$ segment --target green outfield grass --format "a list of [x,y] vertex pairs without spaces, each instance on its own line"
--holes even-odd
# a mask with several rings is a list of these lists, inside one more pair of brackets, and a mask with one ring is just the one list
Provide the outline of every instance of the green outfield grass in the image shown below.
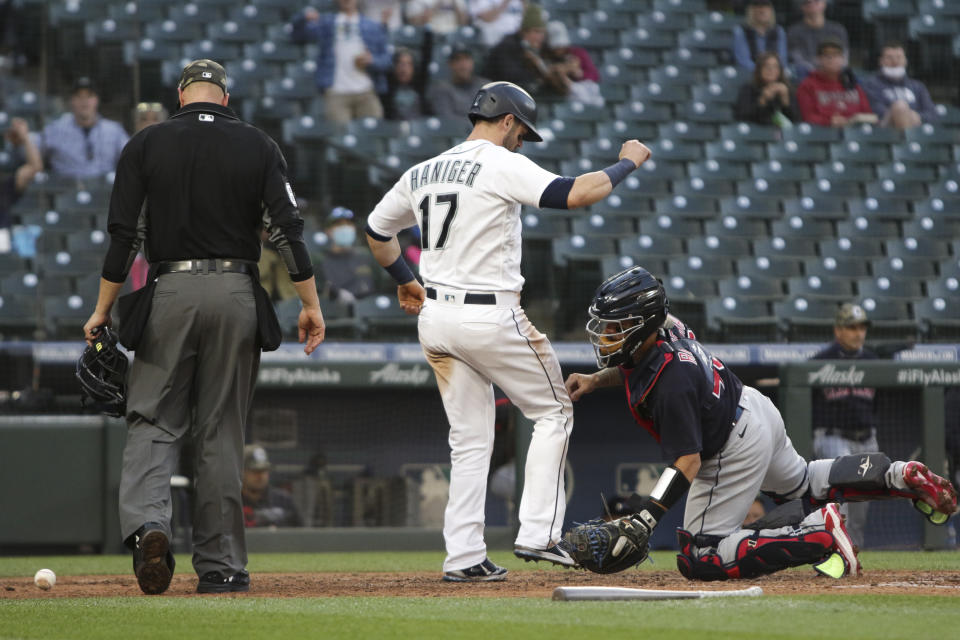
[[[290,640],[294,638],[459,638],[493,640],[500,638],[548,639],[595,638],[614,634],[629,638],[696,638],[703,640],[719,638],[868,640],[892,638],[950,638],[960,626],[960,598],[948,596],[830,595],[817,596],[766,596],[758,598],[652,602],[553,602],[544,598],[283,598],[85,598],[0,601],[0,638],[74,639],[201,638],[257,638]],[[442,553],[255,554],[249,563],[252,572],[321,571],[439,571]],[[60,576],[127,573],[131,565],[127,556],[73,556],[0,558],[0,576],[30,576],[40,567],[52,567]],[[960,570],[960,552],[864,552],[861,556],[867,569]],[[492,559],[516,571],[535,568],[511,557],[507,552],[491,552]],[[655,552],[653,565],[640,570],[673,568],[673,553]],[[179,567],[189,567],[189,557],[178,558]]]

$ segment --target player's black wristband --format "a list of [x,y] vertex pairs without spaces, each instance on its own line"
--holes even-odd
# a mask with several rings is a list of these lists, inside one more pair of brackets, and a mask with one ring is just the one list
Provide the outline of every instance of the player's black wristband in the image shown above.
[[410,282],[416,279],[413,273],[401,255],[390,265],[384,268],[394,279],[399,285],[402,285]]
[[617,185],[633,171],[637,168],[637,165],[631,160],[624,158],[617,163],[608,167],[603,169],[603,172],[606,173],[610,180],[613,187]]
[[649,498],[643,498],[635,494],[631,495],[627,501],[629,505],[635,512],[639,513],[646,510],[657,522],[684,496],[690,487],[690,483],[679,469],[671,465],[662,473]]

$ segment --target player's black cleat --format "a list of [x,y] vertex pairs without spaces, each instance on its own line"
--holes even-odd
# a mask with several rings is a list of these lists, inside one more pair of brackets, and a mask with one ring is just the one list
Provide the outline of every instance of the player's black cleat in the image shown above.
[[249,591],[250,581],[249,573],[245,571],[241,571],[229,577],[224,577],[221,573],[214,571],[203,574],[199,579],[197,590],[198,593],[226,593],[245,592]]
[[508,572],[507,569],[498,566],[488,559],[486,559],[481,563],[465,569],[446,571],[443,576],[442,580],[449,582],[469,582],[492,581],[504,581]]
[[521,546],[515,546],[514,551],[515,556],[528,562],[544,560],[563,567],[574,568],[578,566],[576,560],[571,556],[569,544],[564,540],[563,540],[545,549],[537,549]]
[[136,535],[133,556],[134,571],[140,588],[145,594],[154,595],[163,593],[168,589],[173,575],[173,556],[169,552],[169,540],[164,532],[158,528],[152,528],[152,523],[148,523]]

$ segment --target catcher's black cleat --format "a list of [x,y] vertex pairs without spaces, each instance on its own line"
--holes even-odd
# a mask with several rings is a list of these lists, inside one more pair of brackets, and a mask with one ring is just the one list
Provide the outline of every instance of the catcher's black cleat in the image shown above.
[[224,577],[221,573],[214,571],[203,574],[199,579],[197,590],[198,593],[228,593],[245,592],[249,591],[250,581],[249,573],[245,571],[241,571],[229,577]]
[[170,551],[168,537],[163,531],[148,524],[143,527],[136,535],[133,556],[134,571],[140,588],[145,594],[152,595],[161,594],[169,588],[173,573],[173,557]]
[[571,555],[571,549],[569,545],[565,540],[561,541],[545,549],[540,550],[522,546],[515,546],[514,551],[515,556],[528,562],[544,560],[563,567],[574,568],[578,566],[576,561]]
[[507,569],[498,566],[488,559],[486,559],[481,563],[465,569],[446,571],[443,576],[442,580],[449,582],[469,582],[492,581],[504,581],[508,572]]

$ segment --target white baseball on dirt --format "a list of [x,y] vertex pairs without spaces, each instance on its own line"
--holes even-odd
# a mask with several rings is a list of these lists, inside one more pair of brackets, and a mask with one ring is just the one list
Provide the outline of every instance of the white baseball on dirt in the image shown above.
[[37,571],[34,577],[34,581],[36,586],[43,590],[50,590],[56,583],[56,575],[51,569],[44,568]]

